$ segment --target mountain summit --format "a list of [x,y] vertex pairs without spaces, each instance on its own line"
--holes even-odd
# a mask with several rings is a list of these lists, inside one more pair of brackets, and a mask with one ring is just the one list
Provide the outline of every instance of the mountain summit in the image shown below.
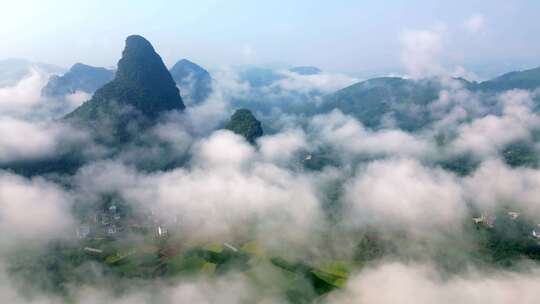
[[244,137],[247,141],[253,144],[257,138],[263,136],[263,131],[261,123],[259,120],[257,120],[251,111],[247,109],[238,109],[232,116],[226,127],[224,128]]
[[97,132],[98,138],[102,139],[106,136],[116,142],[120,139],[122,141],[130,139],[130,132],[133,136],[139,129],[152,123],[163,113],[172,110],[183,110],[185,107],[175,82],[160,57],[149,42],[141,36],[134,35],[128,37],[121,58],[118,63],[118,69],[114,79],[97,90],[92,98],[66,116],[67,119],[79,125],[88,126]]
[[182,59],[175,64],[170,71],[173,78],[180,87],[183,100],[187,102],[187,104],[197,104],[202,102],[207,99],[212,92],[212,79],[208,71],[196,64],[186,59]]

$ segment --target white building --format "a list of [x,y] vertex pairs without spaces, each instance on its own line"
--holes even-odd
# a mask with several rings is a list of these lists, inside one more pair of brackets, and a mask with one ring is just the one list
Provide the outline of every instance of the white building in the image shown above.
[[160,225],[159,225],[156,230],[156,234],[158,238],[163,238],[167,236],[168,234],[168,230],[162,226]]
[[103,250],[90,247],[85,247],[84,250],[85,251],[89,253],[96,254],[102,254],[103,252]]
[[516,220],[520,215],[520,213],[511,211],[509,212],[508,213],[508,214],[512,220]]
[[83,224],[78,227],[77,226],[76,233],[78,238],[83,239],[87,237],[90,233],[90,226],[86,224]]
[[112,235],[116,234],[118,230],[116,226],[114,225],[109,225],[106,229],[107,234]]

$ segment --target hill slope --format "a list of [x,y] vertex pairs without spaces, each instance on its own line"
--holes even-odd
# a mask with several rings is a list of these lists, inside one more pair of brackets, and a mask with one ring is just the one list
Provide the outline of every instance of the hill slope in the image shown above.
[[488,81],[483,82],[478,84],[477,89],[485,91],[501,91],[514,89],[518,89],[533,90],[540,87],[540,67],[536,68],[522,71],[516,71],[508,73]]
[[[384,77],[372,79],[352,85],[336,92],[325,97],[317,112],[322,113],[328,112],[334,109],[338,109],[357,118],[369,127],[378,127],[385,118],[390,118],[395,119],[399,127],[408,130],[413,130],[417,129],[425,123],[427,118],[427,113],[423,108],[432,101],[437,99],[440,87],[436,81],[427,80],[417,81],[399,78]],[[387,117],[391,115],[394,117]]]

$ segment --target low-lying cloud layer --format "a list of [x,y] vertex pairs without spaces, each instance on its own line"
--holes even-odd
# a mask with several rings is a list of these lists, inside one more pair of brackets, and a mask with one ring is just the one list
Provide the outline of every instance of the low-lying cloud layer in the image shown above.
[[65,232],[73,231],[75,222],[70,212],[72,201],[70,195],[57,185],[39,178],[35,178],[30,180],[13,174],[2,172],[0,176],[0,201],[1,213],[0,228],[7,233],[2,238],[0,245],[4,249],[9,248],[10,243],[43,242],[59,237],[69,237],[73,234]]
[[390,303],[469,303],[473,304],[486,302],[495,303],[535,303],[540,300],[540,296],[537,291],[540,286],[540,275],[537,270],[522,274],[498,272],[487,275],[480,273],[468,273],[459,277],[444,278],[428,265],[389,263],[384,265],[363,271],[351,280],[345,290],[331,297],[329,303],[379,303],[383,304]]

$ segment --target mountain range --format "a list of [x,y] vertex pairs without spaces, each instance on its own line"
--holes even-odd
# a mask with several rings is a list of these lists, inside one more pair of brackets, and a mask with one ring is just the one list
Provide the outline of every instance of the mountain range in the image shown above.
[[499,92],[504,90],[519,89],[532,90],[540,87],[540,67],[536,68],[522,71],[516,71],[508,73],[490,80],[479,83],[475,85],[475,89],[486,91],[495,91]]
[[[80,91],[85,93],[92,94],[98,89],[114,79],[115,71],[101,67],[95,67],[81,63],[77,63],[70,68],[65,74],[53,75],[49,78],[48,82],[41,92],[41,95],[45,97],[60,97]],[[206,100],[212,92],[212,79],[209,72],[200,66],[186,59],[182,59],[175,64],[170,70],[171,75],[179,88],[181,96],[185,103],[192,105],[198,104]],[[23,71],[21,77],[27,74]]]
[[[325,113],[334,109],[338,109],[357,118],[367,126],[373,128],[377,128],[383,126],[385,118],[391,118],[399,128],[409,131],[414,131],[424,127],[436,118],[430,116],[429,105],[438,99],[444,80],[439,78],[422,79],[418,80],[392,77],[383,77],[371,79],[357,83],[323,97],[323,101],[314,111],[318,113]],[[448,79],[454,84],[471,92],[484,95],[488,97],[504,91],[515,89],[533,90],[540,87],[540,68],[513,72],[482,82],[471,82],[461,78]]]
[[[123,144],[135,142],[145,130],[157,123],[162,116],[172,111],[182,112],[186,106],[184,99],[189,100],[189,106],[202,102],[212,93],[212,77],[205,69],[186,59],[181,60],[169,71],[150,43],[141,36],[134,35],[128,37],[116,72],[77,63],[63,76],[53,76],[43,91],[43,95],[56,96],[80,90],[90,93],[95,90],[93,97],[64,117],[66,121],[89,132],[98,143],[120,149]],[[375,78],[360,82],[326,95],[316,92],[308,94],[281,93],[279,87],[271,86],[274,82],[288,76],[275,70],[264,68],[247,68],[240,73],[241,80],[251,85],[251,90],[245,99],[231,99],[232,108],[241,109],[234,113],[225,128],[243,136],[251,143],[263,134],[262,123],[269,134],[275,131],[267,115],[277,108],[286,113],[301,115],[305,117],[328,112],[337,109],[360,120],[366,127],[376,129],[390,126],[413,132],[420,130],[438,119],[432,115],[430,108],[444,88],[442,79],[434,78],[417,80],[394,77]],[[494,96],[500,92],[511,89],[525,89],[532,90],[540,86],[540,68],[509,73],[484,82],[472,82],[459,78],[449,79],[453,85],[484,96]],[[322,72],[316,67],[294,67],[289,71],[302,75],[316,75]],[[511,151],[530,151],[529,147],[516,143],[516,148],[505,154],[511,156],[511,161],[519,163],[520,155]],[[19,66],[22,71],[31,64],[23,61],[5,61],[0,63]],[[76,155],[71,155],[69,163],[80,164]],[[255,118],[254,113],[264,113],[262,122]],[[309,102],[313,97],[321,100],[316,104]],[[53,66],[41,65],[51,71],[55,70]],[[59,162],[63,164],[65,160],[60,157]],[[276,103],[271,98],[279,99]]]

